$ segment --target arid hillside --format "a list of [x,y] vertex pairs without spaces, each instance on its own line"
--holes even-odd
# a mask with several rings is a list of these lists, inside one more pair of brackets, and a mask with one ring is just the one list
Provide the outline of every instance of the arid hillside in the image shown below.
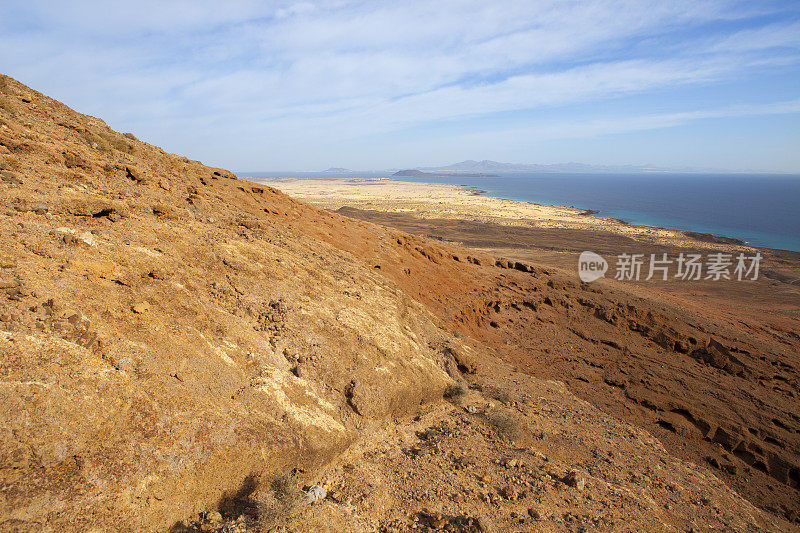
[[[599,219],[595,225],[581,211],[478,196],[448,186],[385,181],[265,180],[310,203],[348,216],[449,243],[457,243],[500,258],[493,282],[483,278],[480,291],[440,291],[438,283],[422,284],[417,297],[454,328],[495,348],[498,356],[539,378],[563,381],[572,392],[610,414],[645,428],[663,443],[671,453],[712,470],[750,500],[782,516],[798,520],[798,371],[800,347],[800,253],[747,247],[712,236],[622,224],[612,219]],[[599,250],[608,257],[618,253],[655,253],[676,257],[681,253],[762,253],[763,273],[757,280],[724,280],[623,282],[607,278],[582,286],[574,269],[581,250]],[[410,293],[417,291],[418,276],[405,286]]]
[[641,426],[658,437],[672,453],[710,469],[753,502],[791,520],[800,521],[800,335],[800,291],[795,281],[800,274],[800,259],[796,253],[765,250],[768,268],[789,275],[778,278],[770,269],[756,282],[700,282],[684,285],[666,282],[627,285],[610,279],[582,286],[571,268],[581,249],[669,252],[670,256],[704,250],[703,242],[680,246],[660,246],[607,233],[537,230],[463,221],[419,219],[404,213],[387,213],[342,207],[339,213],[436,238],[469,243],[499,257],[513,257],[495,262],[505,268],[478,292],[437,290],[437,284],[426,285],[417,295],[446,323],[496,349],[497,356],[540,378],[562,380],[572,392],[606,412]]
[[[292,530],[369,531],[429,528],[460,531],[657,529],[791,530],[797,515],[798,466],[797,342],[747,336],[689,313],[578,285],[560,274],[536,266],[517,264],[318,209],[233,175],[151,146],[3,76],[0,80],[0,408],[3,418],[0,457],[0,531],[153,531],[182,530],[259,531],[281,524]],[[670,454],[654,436],[573,396],[561,383],[532,378],[516,359],[527,350],[587,366],[587,383],[603,381],[611,391],[709,448],[776,495],[767,505],[722,483],[711,469]],[[312,505],[287,479],[326,487],[330,495]],[[657,376],[651,360],[679,362],[680,376]],[[744,387],[744,379],[781,376],[782,388]],[[590,363],[599,352],[610,355],[600,363]]]

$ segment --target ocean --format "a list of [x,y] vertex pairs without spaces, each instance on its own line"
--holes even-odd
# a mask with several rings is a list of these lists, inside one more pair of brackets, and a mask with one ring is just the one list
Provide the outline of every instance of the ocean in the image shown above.
[[[754,246],[800,251],[800,175],[728,174],[683,174],[662,173],[628,174],[503,173],[495,177],[434,176],[396,178],[401,181],[459,184],[479,190],[485,195],[554,206],[569,206],[596,211],[598,216],[622,219],[628,223],[707,233],[740,239]],[[388,178],[392,173],[367,172],[363,173],[285,173],[259,172],[240,174],[257,178],[291,177],[296,178]]]

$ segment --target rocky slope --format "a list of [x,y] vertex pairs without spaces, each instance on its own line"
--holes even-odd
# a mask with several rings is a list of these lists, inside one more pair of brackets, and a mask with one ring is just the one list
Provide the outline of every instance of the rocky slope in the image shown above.
[[[600,250],[609,255],[616,253],[714,253],[724,246],[726,252],[755,254],[757,250],[704,241],[666,238],[668,231],[658,232],[655,242],[647,227],[633,227],[621,235],[601,225],[593,230],[549,227],[551,219],[524,203],[481,197],[477,209],[467,194],[451,198],[436,185],[420,185],[373,182],[352,192],[356,182],[334,183],[325,195],[314,192],[321,187],[304,181],[278,182],[295,195],[343,214],[448,242],[458,242],[507,259],[495,261],[500,270],[461,291],[441,290],[433,277],[420,284],[421,274],[404,286],[402,273],[394,278],[454,328],[498,349],[497,355],[540,378],[562,380],[573,392],[608,413],[639,425],[658,437],[671,453],[708,467],[752,502],[797,522],[800,505],[798,478],[800,366],[800,291],[794,281],[800,276],[800,253],[761,249],[765,274],[755,281],[702,281],[678,284],[672,280],[628,283],[605,279],[584,287],[575,280],[574,263],[581,250]],[[446,216],[437,219],[434,211],[441,200],[446,202]],[[495,213],[488,221],[481,218],[488,212]]]
[[[0,529],[11,531],[163,531],[183,523],[223,529],[257,529],[265,510],[254,502],[276,497],[273,481],[292,472],[306,483],[323,480],[353,485],[339,469],[345,449],[365,466],[381,445],[391,448],[418,423],[409,418],[422,413],[441,427],[470,426],[463,434],[447,429],[441,445],[465,452],[470,438],[489,437],[480,466],[499,472],[508,466],[483,460],[538,441],[560,445],[553,468],[542,467],[542,459],[520,459],[532,470],[528,482],[548,491],[556,481],[577,484],[562,471],[583,465],[592,477],[582,498],[606,503],[584,506],[580,520],[554,523],[554,527],[576,527],[601,515],[607,528],[633,515],[640,522],[682,528],[693,523],[744,530],[787,528],[789,524],[761,511],[706,473],[668,455],[652,437],[588,406],[559,387],[518,374],[495,358],[499,344],[481,328],[499,325],[489,314],[518,308],[547,323],[560,302],[544,294],[557,289],[544,271],[503,269],[493,259],[317,209],[293,200],[276,190],[237,179],[232,173],[175,155],[110,129],[102,120],[78,113],[7,77],[0,77],[0,403],[4,418],[0,456]],[[391,454],[379,464],[384,473],[380,486],[399,495],[379,509],[364,510],[332,497],[291,519],[298,529],[322,519],[356,531],[400,527],[427,507],[442,506],[448,496],[432,490],[443,482],[430,468],[415,487],[431,486],[429,503],[403,497],[404,454]],[[464,516],[429,525],[456,528],[512,527],[511,507],[463,503]],[[448,410],[442,396],[456,381],[470,384],[468,411]],[[512,302],[493,298],[496,291],[525,289],[520,283],[545,284]],[[654,332],[630,327],[632,338],[658,342]]]

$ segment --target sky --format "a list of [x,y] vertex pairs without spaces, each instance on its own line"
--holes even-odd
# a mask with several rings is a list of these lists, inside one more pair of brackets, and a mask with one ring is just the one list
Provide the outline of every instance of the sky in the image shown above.
[[37,90],[168,151],[236,171],[319,170],[332,166],[361,170],[443,165],[467,159],[543,164],[573,162],[608,165],[626,164],[800,173],[800,1],[663,0],[377,1],[270,2],[266,1],[0,1],[0,70]]

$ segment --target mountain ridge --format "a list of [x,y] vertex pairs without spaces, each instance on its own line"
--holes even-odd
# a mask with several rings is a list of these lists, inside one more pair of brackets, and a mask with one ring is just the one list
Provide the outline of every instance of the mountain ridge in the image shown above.
[[658,167],[651,165],[640,166],[634,165],[597,165],[573,162],[554,164],[524,164],[506,163],[489,160],[478,161],[474,160],[467,160],[444,166],[428,167],[414,167],[422,171],[483,172],[534,172],[557,173],[695,173],[708,172],[717,173],[732,172],[736,173],[744,171],[729,171],[717,169],[677,168]]

